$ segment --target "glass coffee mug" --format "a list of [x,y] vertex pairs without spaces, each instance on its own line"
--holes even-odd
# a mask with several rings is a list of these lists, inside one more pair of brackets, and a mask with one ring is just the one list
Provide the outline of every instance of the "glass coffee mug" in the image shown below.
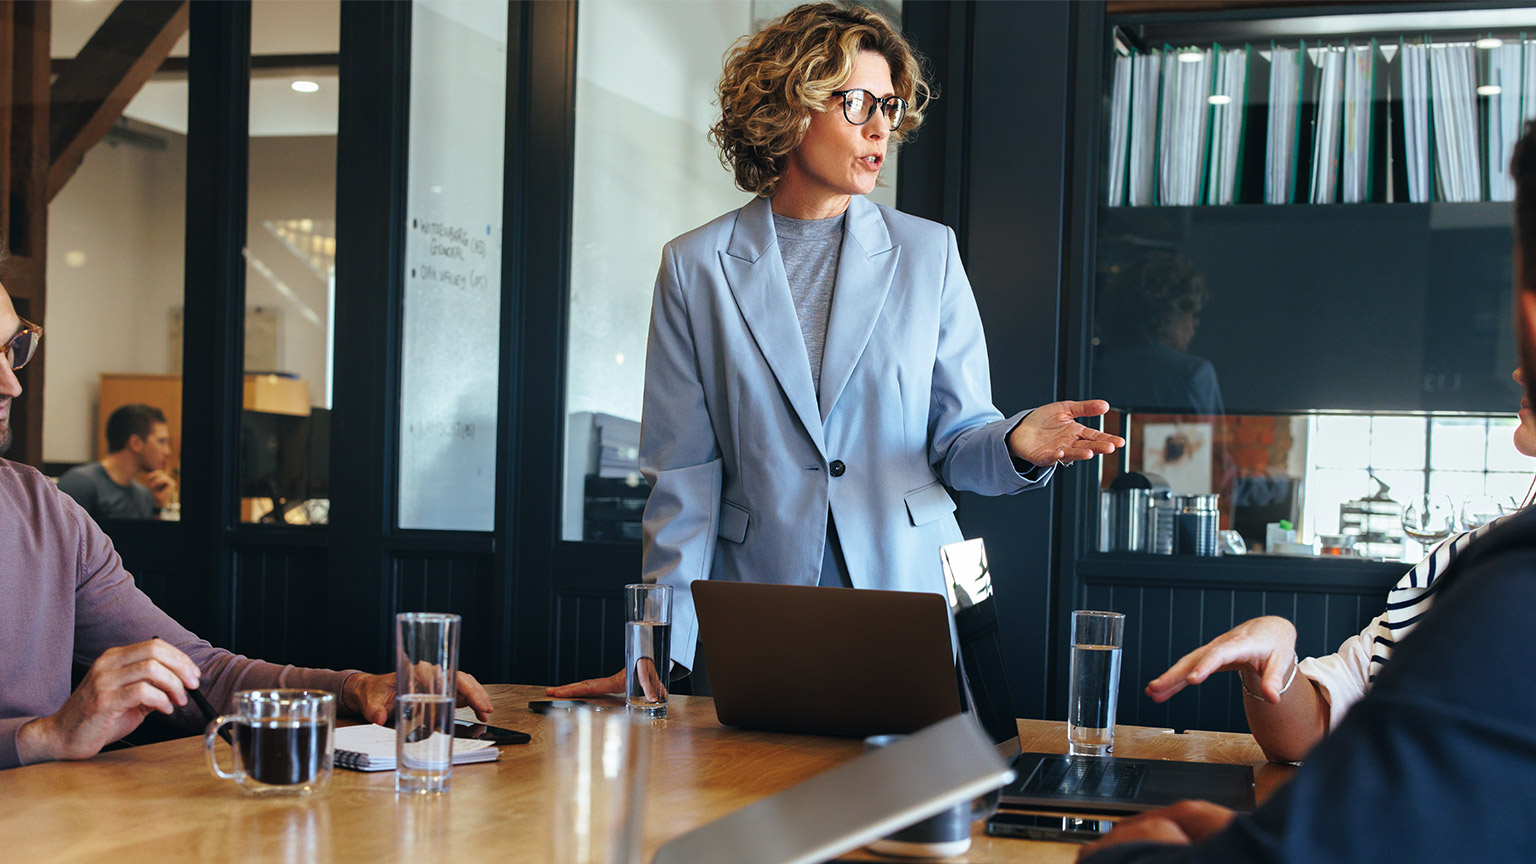
[[[205,746],[211,771],[221,778],[234,780],[244,793],[254,795],[309,795],[323,792],[330,783],[333,767],[335,696],[327,691],[279,689],[236,692],[236,713],[212,720],[205,733]],[[215,738],[226,725],[232,727],[233,772],[221,770],[215,750]]]

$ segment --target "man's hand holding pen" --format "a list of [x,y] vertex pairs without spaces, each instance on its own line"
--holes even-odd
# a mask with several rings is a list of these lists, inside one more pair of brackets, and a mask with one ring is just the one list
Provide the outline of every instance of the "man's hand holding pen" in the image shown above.
[[188,703],[188,689],[199,686],[200,670],[184,652],[158,638],[107,650],[94,662],[80,684],[55,714],[29,722],[17,734],[17,750],[23,764],[54,760],[89,759],[107,745],[135,730],[148,714],[157,711],[168,715]]

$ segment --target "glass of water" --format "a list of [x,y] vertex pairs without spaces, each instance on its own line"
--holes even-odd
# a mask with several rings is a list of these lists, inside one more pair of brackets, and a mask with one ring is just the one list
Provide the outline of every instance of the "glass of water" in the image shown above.
[[625,586],[625,623],[626,699],[631,710],[641,711],[653,717],[666,717],[670,672],[671,586],[656,584],[633,584]]
[[1071,613],[1071,647],[1068,716],[1069,753],[1073,755],[1108,756],[1113,750],[1125,617],[1123,613],[1080,610]]
[[440,613],[400,613],[396,617],[397,700],[396,705],[396,792],[434,794],[447,791],[450,787],[457,670],[461,621],[459,615]]

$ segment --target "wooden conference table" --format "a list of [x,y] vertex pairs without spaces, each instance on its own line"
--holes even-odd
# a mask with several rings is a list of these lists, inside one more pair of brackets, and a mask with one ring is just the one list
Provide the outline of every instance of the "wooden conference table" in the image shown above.
[[[312,801],[246,799],[231,782],[213,778],[206,765],[200,737],[104,753],[86,763],[54,763],[0,771],[0,847],[9,861],[92,862],[186,861],[207,862],[358,862],[468,860],[544,862],[550,859],[545,755],[551,736],[551,721],[526,709],[529,699],[544,698],[538,687],[498,685],[489,688],[496,707],[492,722],[531,733],[531,744],[505,747],[498,762],[456,767],[451,792],[438,798],[394,796],[393,772],[361,773],[337,769],[328,793]],[[645,813],[645,859],[667,840],[846,761],[862,752],[859,740],[729,730],[716,723],[711,699],[673,696],[668,719],[654,721]],[[1184,733],[1122,725],[1117,732],[1117,755],[1255,765],[1260,801],[1291,774],[1291,767],[1267,763],[1250,735],[1227,733]],[[1070,862],[1078,846],[988,837],[978,823],[972,850],[956,862]],[[1065,731],[1061,722],[1022,720],[1021,742],[1025,751],[1065,752]]]

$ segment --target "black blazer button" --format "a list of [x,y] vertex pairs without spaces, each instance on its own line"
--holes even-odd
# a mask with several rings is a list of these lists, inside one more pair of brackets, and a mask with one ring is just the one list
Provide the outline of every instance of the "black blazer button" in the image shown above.
[[840,460],[835,460],[829,464],[829,471],[832,477],[840,477],[846,472],[846,465]]

